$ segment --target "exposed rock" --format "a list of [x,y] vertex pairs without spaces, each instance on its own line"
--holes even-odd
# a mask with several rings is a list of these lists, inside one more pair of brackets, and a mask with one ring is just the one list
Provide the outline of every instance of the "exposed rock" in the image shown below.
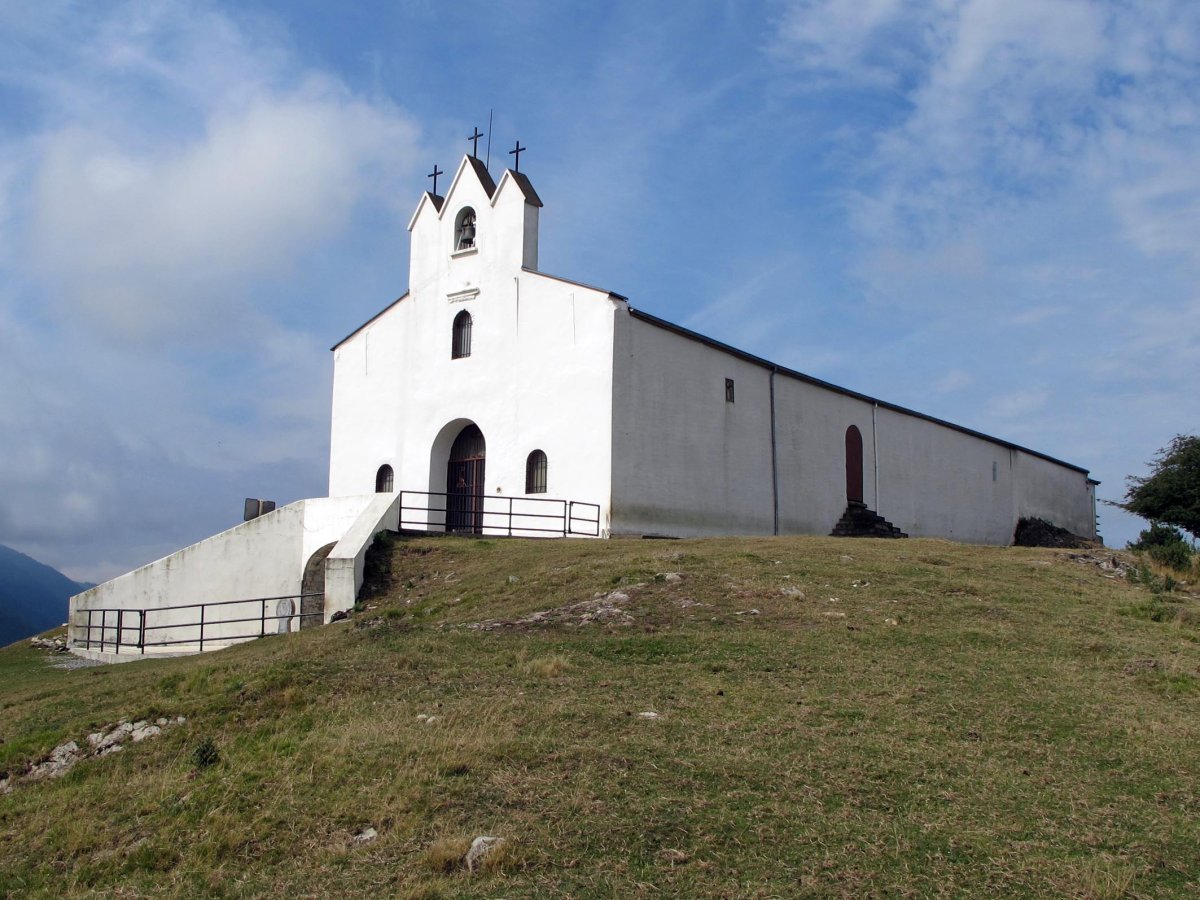
[[347,620],[349,617],[349,613],[343,609],[332,614],[330,618],[330,623],[332,623]]
[[885,624],[891,626],[898,626],[898,620],[894,618],[886,618],[884,621]]
[[[584,626],[593,623],[624,625],[632,624],[633,619],[624,608],[630,601],[630,594],[620,590],[615,590],[605,594],[598,594],[592,599],[552,609],[535,612],[514,620],[492,620],[468,624],[463,626],[474,630],[491,631],[512,629],[519,630],[548,625]],[[628,591],[636,591],[645,585],[631,585]]]
[[162,728],[157,725],[147,724],[143,724],[141,728],[137,727],[130,734],[131,740],[135,743],[139,742],[145,739],[153,737],[161,733]]
[[26,780],[33,781],[59,777],[71,769],[80,759],[79,752],[80,748],[75,741],[69,741],[55,747],[46,760],[33,766],[26,775]]
[[30,644],[33,648],[43,650],[54,653],[65,653],[69,651],[65,639],[61,638],[48,638],[34,637],[30,639]]
[[660,714],[656,712],[652,711],[643,711],[638,714],[638,717],[643,719],[654,720],[661,718]]
[[505,838],[493,836],[479,836],[474,839],[464,858],[464,863],[469,873],[475,873],[479,867],[483,865],[487,858],[500,847],[506,843]]
[[377,839],[378,833],[376,829],[372,827],[366,827],[354,835],[351,839],[351,845],[365,845]]
[[741,616],[745,615],[752,616],[756,616],[760,615],[760,611],[756,608],[750,608],[752,609],[737,611],[734,615]]
[[797,587],[791,586],[781,588],[781,594],[785,596],[797,599],[804,599],[805,595],[804,591]]
[[665,573],[659,573],[655,575],[656,579],[661,579],[668,583],[678,583],[682,581],[683,577],[680,573],[674,572],[667,572]]
[[1107,577],[1126,578],[1136,568],[1136,564],[1131,561],[1122,558],[1110,553],[1072,553],[1067,555],[1068,558],[1083,564],[1097,566]]
[[145,719],[132,724],[126,720],[87,735],[85,740],[86,748],[82,750],[75,741],[68,741],[60,744],[53,749],[47,758],[33,765],[21,776],[11,776],[4,780],[0,793],[8,793],[19,782],[28,782],[60,777],[82,760],[89,758],[100,758],[123,750],[126,739],[130,738],[135,742],[155,737],[167,728],[183,724],[187,718],[178,715],[174,720],[163,717],[158,719],[156,724],[151,724]]

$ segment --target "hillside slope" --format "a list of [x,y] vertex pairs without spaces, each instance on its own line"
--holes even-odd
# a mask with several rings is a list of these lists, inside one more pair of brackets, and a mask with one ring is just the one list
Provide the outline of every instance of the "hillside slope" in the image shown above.
[[61,624],[66,620],[69,597],[91,586],[77,583],[56,570],[4,545],[0,545],[0,647]]
[[[81,762],[62,779],[16,785],[0,802],[0,892],[93,895],[579,897],[923,894],[1194,897],[1200,886],[1200,603],[1191,595],[1159,594],[1062,551],[967,547],[943,542],[794,538],[685,541],[497,541],[442,538],[388,541],[373,558],[369,595],[350,621],[194,658],[62,671],[25,645],[0,651],[0,771],[16,776],[59,744],[124,720],[185,716],[186,723],[114,754]],[[469,875],[458,862],[478,834],[509,841],[484,872]]]

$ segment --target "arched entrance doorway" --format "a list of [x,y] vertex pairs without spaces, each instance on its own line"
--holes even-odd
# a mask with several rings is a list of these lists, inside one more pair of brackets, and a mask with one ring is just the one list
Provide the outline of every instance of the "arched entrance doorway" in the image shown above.
[[851,503],[864,503],[863,480],[863,441],[859,429],[852,424],[846,431],[845,440],[847,500]]
[[446,528],[447,532],[472,533],[482,533],[486,443],[481,431],[476,425],[472,424],[463,428],[456,438],[450,450],[447,472],[447,497]]

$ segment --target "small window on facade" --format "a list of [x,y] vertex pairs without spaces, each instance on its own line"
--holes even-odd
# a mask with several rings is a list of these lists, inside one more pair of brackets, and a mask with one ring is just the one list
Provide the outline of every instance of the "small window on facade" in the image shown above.
[[472,208],[466,207],[456,216],[454,250],[459,251],[475,247],[476,229],[476,215]]
[[380,467],[377,472],[375,489],[377,493],[389,493],[393,492],[393,485],[394,481],[393,468],[389,465],[385,464]]
[[535,450],[527,457],[526,484],[526,494],[545,493],[547,489],[547,470],[548,466],[546,454],[540,450]]
[[458,313],[454,320],[453,327],[452,350],[452,360],[471,356],[471,341],[472,319],[469,313],[465,310]]
[[735,402],[735,388],[733,379],[725,378],[725,401],[731,403]]

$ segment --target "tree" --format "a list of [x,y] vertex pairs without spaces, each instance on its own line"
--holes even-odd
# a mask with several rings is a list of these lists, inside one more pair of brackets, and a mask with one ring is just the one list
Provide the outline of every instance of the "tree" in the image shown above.
[[1166,448],[1161,448],[1150,466],[1153,472],[1146,477],[1128,476],[1125,502],[1116,505],[1125,510],[1148,520],[1178,526],[1196,539],[1200,539],[1200,436],[1177,435]]

